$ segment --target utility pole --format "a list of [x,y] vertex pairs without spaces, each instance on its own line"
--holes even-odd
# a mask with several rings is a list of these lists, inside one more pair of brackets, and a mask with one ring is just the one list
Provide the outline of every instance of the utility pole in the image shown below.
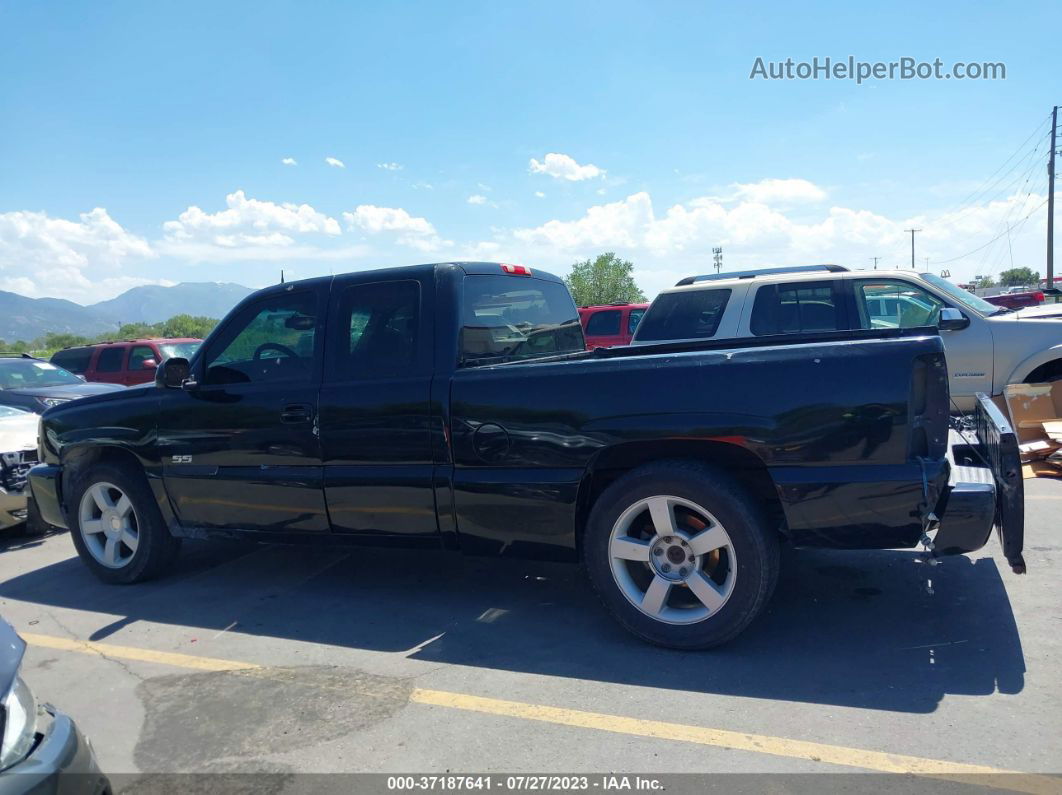
[[1048,168],[1047,253],[1046,266],[1047,276],[1046,287],[1049,289],[1054,288],[1054,208],[1055,174],[1056,141],[1058,106],[1053,106]]
[[876,270],[877,268],[877,264],[881,257],[875,256],[875,257],[868,258],[872,260],[874,264],[872,269]]
[[916,232],[923,231],[920,229],[909,229],[903,231],[911,233],[911,267],[913,271],[915,268],[915,240],[914,236]]
[[713,258],[714,266],[718,274],[721,270],[722,264],[722,253],[723,249],[720,247],[713,247],[712,251],[713,253]]
[[928,273],[929,267],[929,258],[928,256],[924,258],[925,260],[926,265],[925,269]]

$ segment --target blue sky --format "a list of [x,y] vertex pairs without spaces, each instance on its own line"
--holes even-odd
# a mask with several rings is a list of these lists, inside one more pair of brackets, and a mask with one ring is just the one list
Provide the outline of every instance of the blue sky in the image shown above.
[[[827,260],[862,268],[879,255],[882,267],[909,264],[909,226],[918,226],[918,266],[949,269],[956,279],[1023,264],[1044,269],[1046,118],[1062,94],[1057,74],[1059,4],[719,4],[672,2],[134,3],[7,3],[0,4],[0,28],[8,32],[0,57],[0,289],[95,302],[138,283],[219,280],[258,286],[275,281],[281,268],[296,276],[465,257],[525,262],[563,273],[574,260],[612,249],[635,262],[638,280],[650,294],[685,274],[709,269],[712,245],[723,245],[726,268]],[[763,81],[748,78],[755,60],[848,58],[866,61],[989,61],[1006,63],[1006,80]]]

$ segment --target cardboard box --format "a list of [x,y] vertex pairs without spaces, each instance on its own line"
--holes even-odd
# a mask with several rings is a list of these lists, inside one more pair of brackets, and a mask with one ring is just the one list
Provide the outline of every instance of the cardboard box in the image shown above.
[[1062,460],[1059,455],[1062,445],[1062,381],[1044,384],[1013,384],[1005,387],[1004,393],[1009,415],[1018,438],[1024,477],[1062,476]]

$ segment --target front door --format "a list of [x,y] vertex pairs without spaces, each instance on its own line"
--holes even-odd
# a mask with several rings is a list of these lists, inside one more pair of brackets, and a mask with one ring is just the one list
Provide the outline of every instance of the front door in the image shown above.
[[320,401],[320,421],[325,479],[325,494],[333,530],[370,543],[407,544],[437,543],[438,535],[434,494],[430,394],[432,376],[434,283],[431,271],[381,281],[381,275],[336,277],[332,288],[325,372]]
[[[920,286],[904,279],[853,279],[854,297],[862,328],[907,328],[921,326],[937,326],[940,309],[948,305],[943,299]],[[976,315],[967,328],[941,332],[949,374],[949,387],[954,407],[964,410],[972,409],[976,391],[991,394],[993,374],[993,343],[990,332]],[[968,309],[964,314],[970,316]]]
[[238,309],[200,351],[192,370],[195,387],[181,390],[162,390],[158,432],[165,487],[181,523],[187,527],[283,532],[327,532],[328,524],[324,502],[317,410],[328,281],[313,286],[281,288]]

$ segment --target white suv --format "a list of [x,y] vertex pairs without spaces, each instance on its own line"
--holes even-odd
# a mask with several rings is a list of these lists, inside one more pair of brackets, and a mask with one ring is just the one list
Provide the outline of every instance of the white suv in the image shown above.
[[[773,269],[687,278],[657,296],[640,322],[631,345],[666,341],[720,339],[857,329],[938,326],[947,352],[952,400],[963,411],[972,408],[976,391],[998,396],[1007,383],[1042,382],[1062,379],[1062,305],[1048,305],[1013,311],[989,303],[931,273],[908,271],[850,271],[836,264]],[[961,316],[940,321],[940,309],[957,309]]]

